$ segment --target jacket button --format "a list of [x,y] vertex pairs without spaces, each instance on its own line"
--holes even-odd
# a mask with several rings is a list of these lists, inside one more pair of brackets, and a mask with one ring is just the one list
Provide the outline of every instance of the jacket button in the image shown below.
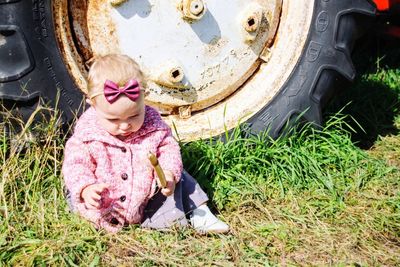
[[120,201],[123,202],[126,200],[126,196],[124,195],[120,197]]
[[110,223],[114,225],[118,225],[119,223],[119,222],[114,216],[110,221]]
[[128,179],[128,175],[126,173],[122,173],[121,176],[121,177],[123,180],[127,180]]
[[124,153],[127,151],[125,147],[121,147],[121,151]]

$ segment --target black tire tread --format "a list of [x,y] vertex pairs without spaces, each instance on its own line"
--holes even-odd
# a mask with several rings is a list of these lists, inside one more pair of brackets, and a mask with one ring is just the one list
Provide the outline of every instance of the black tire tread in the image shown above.
[[[267,129],[269,134],[275,138],[280,135],[284,128],[299,116],[303,116],[302,121],[312,122],[318,125],[322,124],[322,110],[337,89],[335,83],[340,75],[351,81],[355,78],[356,72],[352,62],[351,55],[355,40],[360,36],[369,20],[375,16],[376,9],[374,4],[367,0],[340,0],[334,1],[325,0],[321,1],[315,1],[314,12],[312,23],[302,55],[294,70],[280,91],[271,102],[248,121],[251,133],[258,133]],[[329,24],[318,31],[318,17],[322,14],[329,18]]]
[[[30,56],[31,62],[29,63],[31,66],[24,71],[13,77],[3,79],[0,83],[0,100],[5,107],[14,111],[14,113],[26,121],[32,113],[32,101],[36,101],[36,106],[40,104],[47,105],[62,111],[62,122],[68,122],[72,120],[82,105],[83,96],[71,78],[69,73],[63,61],[57,44],[54,27],[52,5],[52,0],[32,0],[28,1],[20,0],[6,1],[0,1],[0,25],[4,28],[13,28],[18,30],[20,39],[25,41],[26,45],[23,52]],[[4,58],[9,47],[0,47],[0,51]],[[21,57],[14,59],[12,55],[7,60],[17,64]],[[4,64],[0,67],[7,68]],[[26,59],[23,63],[28,64]]]

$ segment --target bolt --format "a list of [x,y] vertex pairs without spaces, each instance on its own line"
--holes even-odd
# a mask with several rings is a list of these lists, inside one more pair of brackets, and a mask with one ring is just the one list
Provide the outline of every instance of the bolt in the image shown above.
[[183,70],[179,67],[174,67],[168,72],[170,73],[169,77],[169,81],[172,83],[179,83],[183,81],[184,75]]
[[183,18],[187,20],[199,20],[205,14],[206,10],[205,3],[201,0],[182,0],[179,5],[179,9],[180,9],[183,15]]
[[164,62],[159,69],[154,70],[154,71],[151,75],[153,81],[158,84],[161,85],[171,88],[186,88],[187,86],[188,85],[183,82],[184,81],[185,75],[180,63],[174,60]]
[[196,16],[200,15],[203,11],[204,9],[204,5],[202,1],[196,0],[198,1],[192,1],[190,4],[190,13]]
[[243,35],[245,42],[252,42],[255,40],[260,28],[263,17],[263,9],[259,4],[253,3],[248,6],[241,14],[239,19],[241,24],[243,28]]
[[260,24],[258,19],[255,15],[251,15],[251,16],[247,18],[247,20],[244,24],[245,30],[248,32],[254,32],[258,29],[259,25]]

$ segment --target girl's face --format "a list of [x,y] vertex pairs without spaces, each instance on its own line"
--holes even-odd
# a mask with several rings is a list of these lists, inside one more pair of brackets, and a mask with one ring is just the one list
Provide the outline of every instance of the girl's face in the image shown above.
[[141,91],[141,96],[135,101],[130,100],[128,97],[121,95],[116,101],[111,104],[106,100],[104,96],[96,97],[96,101],[89,101],[96,111],[98,119],[99,124],[108,132],[112,135],[120,139],[123,139],[132,133],[138,131],[141,127],[143,125],[145,112],[144,97]]

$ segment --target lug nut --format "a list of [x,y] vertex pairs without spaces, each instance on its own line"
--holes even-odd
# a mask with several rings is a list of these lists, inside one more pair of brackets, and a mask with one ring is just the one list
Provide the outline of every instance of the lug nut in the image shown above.
[[178,83],[182,82],[182,81],[184,77],[183,70],[179,67],[173,67],[169,72],[169,78],[168,78],[171,83]]
[[154,73],[152,75],[152,80],[157,84],[172,88],[186,88],[187,86],[188,85],[184,83],[184,76],[185,78],[184,72],[182,68],[179,63],[175,62],[172,61],[165,64],[159,69]]
[[179,5],[179,9],[180,9],[183,15],[183,18],[187,20],[199,20],[204,15],[206,11],[206,7],[203,1],[201,0],[182,0]]
[[258,4],[254,3],[250,5],[249,5],[247,9],[241,14],[240,18],[240,22],[243,28],[243,35],[246,43],[247,42],[252,42],[255,40],[260,28],[263,17],[263,8]]
[[246,31],[249,32],[255,32],[258,28],[260,23],[258,17],[253,15],[247,18],[247,21],[245,21],[244,26]]
[[190,13],[196,16],[200,15],[204,10],[204,5],[202,1],[196,0],[198,1],[192,1],[190,4]]

